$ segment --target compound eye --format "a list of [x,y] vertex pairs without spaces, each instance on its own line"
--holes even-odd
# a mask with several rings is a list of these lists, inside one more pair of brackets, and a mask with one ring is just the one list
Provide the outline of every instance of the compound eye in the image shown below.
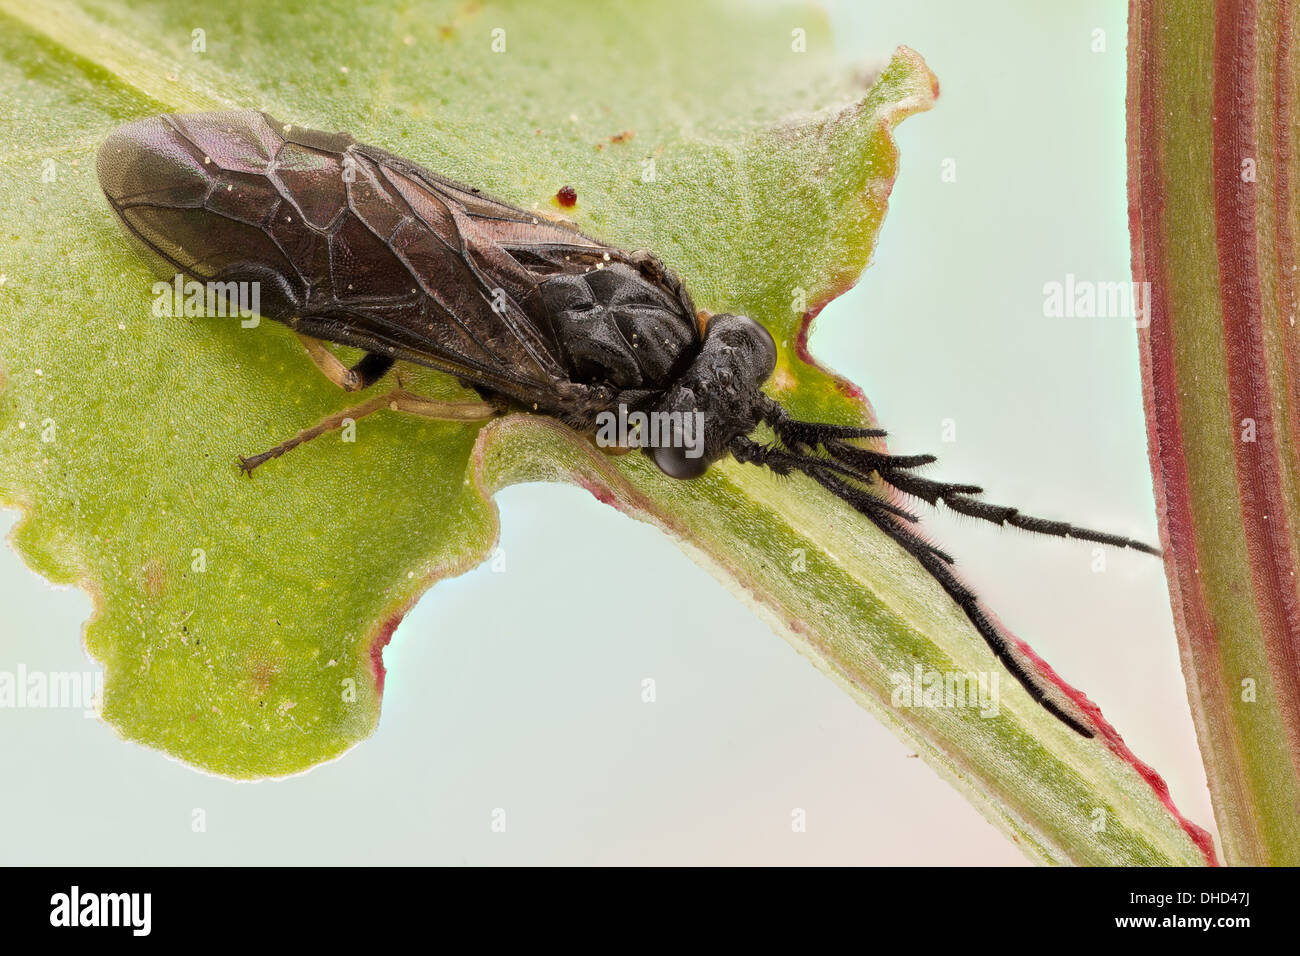
[[681,447],[665,446],[651,449],[653,461],[669,477],[682,480],[694,479],[704,474],[710,465],[708,461],[702,453],[696,457],[690,457],[686,454],[689,449]]
[[777,358],[777,350],[773,337],[762,324],[746,316],[741,318],[749,325],[748,333],[760,350],[762,357],[760,365],[755,369],[756,383],[761,384],[769,378],[775,369]]
[[761,384],[767,380],[775,369],[777,358],[777,350],[773,338],[763,325],[748,316],[727,314],[714,317],[711,322],[717,322],[720,329],[724,329],[727,336],[740,335],[749,341],[753,352],[754,362],[752,369],[754,384]]

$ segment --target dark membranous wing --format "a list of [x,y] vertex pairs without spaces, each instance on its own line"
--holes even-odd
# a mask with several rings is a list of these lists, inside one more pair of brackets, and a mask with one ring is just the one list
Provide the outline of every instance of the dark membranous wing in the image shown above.
[[553,409],[579,399],[585,387],[572,383],[551,330],[531,317],[525,305],[541,280],[559,272],[590,270],[609,258],[624,261],[624,253],[448,180],[383,151],[356,143],[350,136],[299,129],[253,111],[155,116],[117,130],[100,150],[99,175],[106,195],[131,232],[176,269],[202,281],[259,281],[262,313],[314,336],[442,369],[520,400]]

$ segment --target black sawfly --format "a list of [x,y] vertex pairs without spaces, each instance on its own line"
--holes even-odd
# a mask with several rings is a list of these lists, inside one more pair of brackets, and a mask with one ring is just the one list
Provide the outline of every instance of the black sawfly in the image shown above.
[[[1156,549],[1128,538],[1029,515],[977,499],[980,487],[932,480],[915,470],[936,460],[932,455],[894,456],[860,444],[886,435],[881,429],[795,420],[761,389],[776,367],[777,346],[762,324],[746,316],[698,312],[685,286],[654,254],[620,250],[539,214],[525,211],[348,136],[289,126],[257,111],[152,116],[112,132],[97,154],[98,179],[109,202],[130,233],[174,269],[202,283],[258,283],[261,315],[292,327],[325,373],[349,391],[375,384],[399,359],[447,372],[476,389],[484,401],[452,404],[424,400],[398,389],[344,413],[353,417],[386,407],[470,422],[517,409],[540,412],[590,435],[601,417],[617,410],[656,413],[669,423],[664,439],[644,449],[666,475],[692,480],[725,455],[784,474],[802,473],[870,520],[919,562],[963,611],[1004,666],[1043,707],[1083,736],[1094,736],[1081,710],[1032,666],[952,571],[953,558],[914,532],[918,516],[871,489],[880,485],[968,516],[1029,531],[1160,554]],[[338,415],[257,456],[239,459],[246,472],[342,422]],[[366,354],[353,368],[345,368],[321,341],[359,348]],[[684,423],[702,421],[700,440],[688,448]],[[775,440],[755,440],[761,424]]]

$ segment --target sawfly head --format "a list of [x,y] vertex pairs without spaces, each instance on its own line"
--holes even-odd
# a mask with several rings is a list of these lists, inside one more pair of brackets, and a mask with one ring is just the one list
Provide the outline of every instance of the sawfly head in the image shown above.
[[[665,475],[686,480],[702,476],[710,465],[729,454],[744,462],[764,465],[782,474],[800,470],[819,480],[822,474],[870,482],[877,463],[887,458],[851,443],[854,439],[883,437],[886,433],[880,429],[795,421],[781,405],[763,393],[762,387],[774,371],[778,353],[772,336],[760,323],[746,316],[723,313],[709,316],[699,352],[665,392],[654,411],[664,423],[659,432],[660,439],[645,448]],[[756,443],[751,436],[763,423],[772,429],[778,444],[767,448]],[[935,459],[924,455],[924,464]]]
[[[687,480],[702,475],[710,465],[730,452],[733,441],[752,432],[762,420],[764,406],[770,402],[760,389],[776,367],[777,351],[772,335],[759,323],[749,317],[730,314],[715,314],[708,319],[701,348],[685,371],[666,391],[656,410],[668,419],[668,440],[649,450],[657,466],[670,477]],[[694,421],[702,431],[702,441],[687,441]]]

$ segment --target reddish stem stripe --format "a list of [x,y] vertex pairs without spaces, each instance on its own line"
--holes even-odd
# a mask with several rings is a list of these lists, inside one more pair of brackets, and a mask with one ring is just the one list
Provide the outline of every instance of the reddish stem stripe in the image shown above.
[[1262,303],[1256,183],[1242,180],[1242,160],[1259,158],[1255,108],[1257,99],[1256,0],[1216,0],[1214,48],[1213,189],[1225,354],[1234,432],[1249,418],[1256,423],[1256,441],[1235,441],[1233,445],[1242,521],[1246,533],[1254,594],[1271,669],[1273,698],[1289,734],[1293,765],[1299,753],[1300,701],[1295,680],[1300,639],[1300,605],[1297,601],[1292,529],[1282,484],[1283,470],[1278,454]]
[[[1290,3],[1283,1],[1278,6],[1277,34],[1273,54],[1276,80],[1273,87],[1274,147],[1272,167],[1274,178],[1274,223],[1276,306],[1279,326],[1278,337],[1283,341],[1300,333],[1296,323],[1300,316],[1300,289],[1295,272],[1296,264],[1292,165],[1295,161],[1291,139],[1291,126],[1287,119],[1296,107],[1291,86],[1295,65],[1292,47],[1292,20]],[[1285,360],[1286,384],[1290,409],[1300,409],[1300,349],[1286,348],[1283,352]],[[1291,448],[1300,448],[1300,415],[1290,415],[1284,424],[1289,430]]]
[[[1150,326],[1138,330],[1145,405],[1148,410],[1149,451],[1158,513],[1162,516],[1161,535],[1174,614],[1178,618],[1183,657],[1193,665],[1187,670],[1190,694],[1204,703],[1202,709],[1192,708],[1202,740],[1212,731],[1204,722],[1205,711],[1225,713],[1227,703],[1219,673],[1217,636],[1197,567],[1197,542],[1190,500],[1190,484],[1184,448],[1170,299],[1170,259],[1166,249],[1164,142],[1157,133],[1165,122],[1162,91],[1161,21],[1155,0],[1132,0],[1130,11],[1130,69],[1128,95],[1129,208],[1134,280],[1150,283]],[[1245,806],[1241,771],[1218,776],[1214,765],[1208,767],[1218,793],[1225,785],[1238,790],[1235,806]],[[1215,863],[1212,850],[1206,858]]]

